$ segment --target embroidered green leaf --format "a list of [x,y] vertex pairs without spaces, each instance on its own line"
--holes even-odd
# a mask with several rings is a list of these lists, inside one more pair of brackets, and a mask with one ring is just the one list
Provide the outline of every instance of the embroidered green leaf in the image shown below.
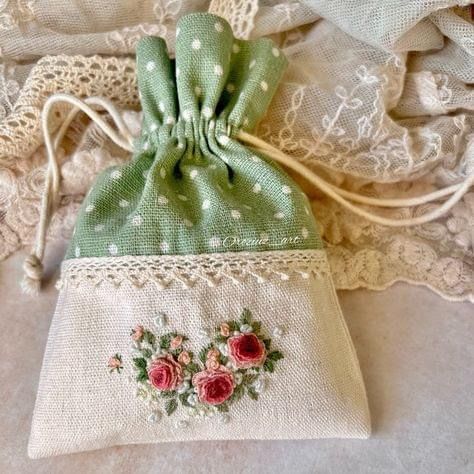
[[229,329],[231,332],[238,331],[240,327],[239,323],[237,321],[233,320],[232,320],[228,322],[229,328]]
[[136,378],[137,381],[140,382],[144,383],[145,382],[148,380],[148,374],[146,369],[144,368],[140,368]]
[[155,335],[149,331],[145,330],[143,336],[143,340],[152,346],[154,346],[156,339]]
[[267,351],[270,350],[271,344],[271,339],[267,338],[269,339],[263,339],[263,341],[262,341],[264,344]]
[[247,389],[248,394],[252,400],[258,400],[259,396],[260,395],[256,392],[254,387],[250,386]]
[[190,364],[186,365],[186,370],[187,370],[192,374],[193,374],[200,371],[200,368],[198,364],[194,363],[188,363]]
[[227,339],[226,337],[219,334],[219,335],[216,336],[215,339],[214,339],[217,344],[226,343]]
[[252,319],[251,312],[246,308],[244,308],[240,318],[241,325],[248,324],[250,324]]
[[188,399],[188,394],[184,393],[179,395],[179,399],[182,404],[187,407],[192,407],[192,405],[188,402],[187,397]]
[[166,334],[160,337],[160,342],[159,342],[161,350],[162,349],[169,349],[172,336],[170,334]]
[[187,351],[191,361],[192,361],[194,357],[194,353],[191,351]]
[[148,349],[144,349],[143,348],[142,353],[145,358],[151,358],[152,354],[153,354],[152,350],[151,350],[147,348]]
[[176,399],[171,399],[166,403],[165,407],[165,411],[168,416],[175,412],[178,406],[178,401],[177,403]]
[[142,358],[134,358],[133,361],[135,365],[138,369],[146,369],[147,364],[146,359]]
[[268,354],[267,355],[267,359],[269,359],[273,361],[277,361],[282,359],[283,358],[284,358],[283,354],[280,351],[276,350],[274,351],[273,351]]
[[243,384],[248,385],[252,384],[257,379],[258,375],[256,374],[245,374],[243,377]]
[[261,322],[257,321],[255,321],[251,323],[252,328],[254,333],[259,333],[259,332],[261,329]]
[[241,399],[245,392],[244,393],[244,388],[243,384],[241,384],[236,386],[232,395],[230,399],[229,400],[233,402],[235,402]]
[[177,393],[176,391],[161,391],[161,397],[164,398],[175,398]]
[[223,412],[225,413],[229,411],[229,408],[226,402],[223,403],[219,405],[216,405],[216,407],[219,412]]
[[274,362],[271,360],[267,358],[265,361],[264,366],[263,364],[263,369],[268,372],[273,373],[274,371]]

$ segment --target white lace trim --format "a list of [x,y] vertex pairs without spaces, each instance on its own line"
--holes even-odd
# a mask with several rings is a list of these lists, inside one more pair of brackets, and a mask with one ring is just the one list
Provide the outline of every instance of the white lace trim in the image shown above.
[[61,278],[57,284],[58,290],[68,285],[75,287],[86,285],[97,286],[107,282],[117,288],[125,282],[137,287],[141,287],[148,283],[153,283],[160,289],[165,289],[173,283],[178,283],[187,289],[199,282],[205,282],[211,287],[216,286],[224,280],[231,280],[237,284],[251,277],[260,283],[273,278],[278,278],[285,281],[295,277],[304,278],[329,276],[330,272],[325,250],[303,250],[297,251],[239,252],[235,252],[194,255],[136,256],[70,259],[63,262]]

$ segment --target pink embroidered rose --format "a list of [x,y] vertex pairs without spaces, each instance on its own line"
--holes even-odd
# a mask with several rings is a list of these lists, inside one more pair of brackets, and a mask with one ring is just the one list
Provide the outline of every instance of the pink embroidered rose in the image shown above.
[[182,365],[186,365],[190,363],[191,362],[191,358],[189,353],[186,351],[184,351],[180,353],[178,357],[178,362],[182,364]]
[[228,337],[230,334],[230,329],[228,324],[226,323],[222,323],[220,327],[220,334],[224,337]]
[[222,367],[217,370],[207,370],[199,372],[193,376],[192,381],[193,386],[197,389],[197,394],[200,402],[212,405],[219,405],[229,399],[233,392],[234,388],[234,381],[232,373],[227,369]]
[[108,367],[112,369],[120,369],[122,366],[122,361],[120,356],[117,355],[110,358],[108,362]]
[[156,359],[152,364],[148,371],[150,383],[156,388],[163,391],[172,391],[183,382],[183,370],[180,364],[176,362],[171,355],[167,355],[167,356]]
[[134,341],[140,341],[142,338],[144,334],[144,330],[143,326],[139,325],[132,330],[132,332],[131,336]]
[[173,351],[174,350],[180,347],[183,341],[183,337],[180,335],[178,335],[173,338],[170,343],[170,347]]
[[266,354],[265,346],[254,333],[245,333],[229,338],[227,342],[229,353],[229,357],[237,368],[247,368],[261,366],[265,360]]
[[218,360],[220,355],[220,352],[215,348],[211,348],[207,353],[207,359],[210,360]]

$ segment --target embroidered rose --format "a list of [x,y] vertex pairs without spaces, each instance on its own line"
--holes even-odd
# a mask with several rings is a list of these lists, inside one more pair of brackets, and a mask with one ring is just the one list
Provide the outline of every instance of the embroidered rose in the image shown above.
[[180,347],[183,341],[183,337],[180,335],[178,335],[173,338],[170,343],[170,347],[173,351],[174,350]]
[[205,364],[207,369],[214,370],[218,369],[220,366],[220,365],[219,361],[215,358],[208,358]]
[[180,353],[178,357],[178,362],[182,364],[182,365],[186,365],[190,363],[191,362],[191,358],[189,353],[186,351],[184,351]]
[[264,363],[266,355],[265,345],[263,343],[254,333],[247,333],[229,338],[227,343],[229,351],[229,357],[237,368],[247,368],[260,366]]
[[167,356],[156,359],[152,364],[148,371],[148,376],[151,384],[156,388],[163,391],[172,391],[183,382],[183,371],[181,365],[175,361],[171,355],[167,355]]
[[224,337],[228,337],[230,334],[230,329],[229,324],[225,323],[224,323],[220,325],[220,334]]
[[213,348],[209,350],[207,354],[207,359],[210,360],[218,360],[220,355],[219,351],[217,349]]
[[137,325],[132,331],[131,336],[134,341],[140,341],[143,337],[144,333],[144,329],[143,326],[139,325]]
[[207,370],[199,372],[192,377],[192,384],[197,390],[198,399],[202,403],[213,405],[220,405],[230,398],[234,390],[234,381],[232,373],[223,367],[217,370]]
[[108,362],[108,366],[111,370],[109,371],[112,372],[115,370],[120,373],[121,369],[123,368],[122,363],[122,359],[120,355],[118,354],[113,355],[115,356],[110,357]]

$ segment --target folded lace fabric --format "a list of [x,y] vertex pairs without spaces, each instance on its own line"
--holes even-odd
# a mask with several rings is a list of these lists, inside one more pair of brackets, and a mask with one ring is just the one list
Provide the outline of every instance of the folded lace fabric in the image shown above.
[[338,304],[325,254],[306,196],[274,161],[247,148],[233,138],[239,130],[251,131],[267,109],[286,61],[270,40],[243,41],[234,39],[228,23],[208,13],[184,16],[178,24],[175,61],[170,60],[163,39],[144,37],[137,49],[139,87],[144,115],[142,131],[132,162],[106,170],[98,179],[84,202],[62,269],[59,298],[51,328],[42,369],[29,446],[29,456],[39,457],[129,443],[215,439],[278,439],[340,437],[366,438],[371,433],[368,406],[356,355]]

